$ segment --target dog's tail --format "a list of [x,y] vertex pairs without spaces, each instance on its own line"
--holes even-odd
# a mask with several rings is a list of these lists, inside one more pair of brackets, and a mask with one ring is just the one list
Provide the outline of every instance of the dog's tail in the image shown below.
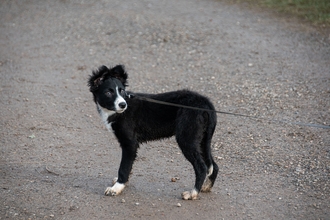
[[216,113],[212,112],[206,112],[203,114],[207,115],[207,120],[206,127],[203,139],[203,144],[202,149],[205,162],[209,170],[211,166],[212,164],[213,166],[213,160],[211,152],[211,143],[212,137],[214,133],[216,125],[217,120],[217,116]]

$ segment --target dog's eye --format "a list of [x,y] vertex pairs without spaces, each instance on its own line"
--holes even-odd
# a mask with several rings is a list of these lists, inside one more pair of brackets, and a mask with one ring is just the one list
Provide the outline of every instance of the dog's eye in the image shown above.
[[119,89],[119,93],[120,91],[121,95],[124,95],[125,94],[125,90],[121,89]]
[[109,90],[111,91],[107,91],[105,94],[108,96],[112,96],[113,95],[113,91]]

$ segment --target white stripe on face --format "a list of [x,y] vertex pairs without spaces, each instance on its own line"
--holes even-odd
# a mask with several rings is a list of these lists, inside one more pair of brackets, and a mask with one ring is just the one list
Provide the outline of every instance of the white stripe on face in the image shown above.
[[[127,104],[125,100],[121,95],[119,92],[118,87],[117,85],[116,88],[116,95],[117,97],[115,101],[115,109],[117,113],[121,113],[125,111],[127,107]],[[125,103],[126,105],[124,109],[122,109],[119,105],[119,103]]]

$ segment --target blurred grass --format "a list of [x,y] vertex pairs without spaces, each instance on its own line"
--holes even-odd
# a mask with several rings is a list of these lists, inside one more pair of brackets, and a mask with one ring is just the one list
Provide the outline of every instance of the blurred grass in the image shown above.
[[296,17],[305,19],[315,24],[323,24],[330,25],[330,0],[232,0],[231,3],[246,3],[253,7],[259,7],[268,8],[277,12]]
[[[330,23],[330,0],[263,0],[264,4],[269,7],[274,8],[280,12],[283,12],[291,14],[298,17],[304,18],[314,23]],[[256,0],[259,1],[261,0]]]

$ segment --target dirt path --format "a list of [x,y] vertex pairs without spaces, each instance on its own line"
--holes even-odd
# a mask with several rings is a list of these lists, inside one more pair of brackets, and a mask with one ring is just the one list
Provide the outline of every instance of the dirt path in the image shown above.
[[[153,93],[188,88],[210,97],[218,110],[310,123],[330,125],[330,48],[311,34],[291,31],[282,24],[266,17],[215,1],[206,0],[128,1],[83,1],[4,1],[0,2],[0,138],[0,219],[42,219],[46,218],[65,219],[233,219],[329,219],[330,213],[330,148],[330,130],[265,122],[223,115],[219,115],[217,128],[213,140],[213,152],[221,171],[212,192],[201,195],[198,201],[181,201],[180,193],[192,188],[194,177],[191,165],[185,161],[173,139],[145,144],[141,148],[129,183],[122,195],[115,197],[105,197],[103,192],[117,174],[121,152],[113,135],[107,131],[97,113],[86,83],[87,78],[91,71],[101,65],[125,64],[129,74],[129,84],[132,91]],[[170,182],[173,177],[180,178],[175,182]]]

